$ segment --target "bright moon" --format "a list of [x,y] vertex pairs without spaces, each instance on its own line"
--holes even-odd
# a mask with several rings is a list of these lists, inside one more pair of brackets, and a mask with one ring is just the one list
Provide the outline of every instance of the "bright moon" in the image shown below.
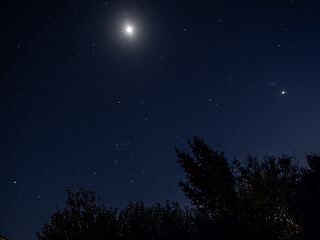
[[132,26],[128,25],[125,29],[126,33],[130,35],[133,33],[133,29]]

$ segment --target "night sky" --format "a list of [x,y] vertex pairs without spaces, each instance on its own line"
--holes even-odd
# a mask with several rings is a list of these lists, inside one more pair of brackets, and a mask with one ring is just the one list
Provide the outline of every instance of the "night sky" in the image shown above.
[[305,152],[320,152],[320,2],[303,0],[235,1],[227,0],[199,1],[81,1],[69,0],[65,1],[11,1],[1,6],[1,74],[0,97],[0,190],[0,234],[12,239],[35,239],[35,234],[57,209],[65,206],[65,187],[84,183],[89,188],[93,188],[108,206],[121,208],[133,201],[143,198],[148,205],[168,199],[185,205],[189,204],[177,182],[185,175],[178,164],[174,147],[188,151],[187,140],[196,135],[217,150],[224,151],[230,160],[235,157],[243,161],[249,154],[259,155],[288,153],[302,159]]

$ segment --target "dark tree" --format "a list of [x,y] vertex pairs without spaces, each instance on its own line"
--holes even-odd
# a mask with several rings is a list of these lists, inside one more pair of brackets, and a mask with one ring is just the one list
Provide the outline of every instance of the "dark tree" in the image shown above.
[[305,170],[300,183],[299,182],[298,189],[296,199],[296,206],[298,218],[301,222],[302,232],[302,238],[307,240],[319,239],[320,233],[320,170],[320,154],[307,154],[306,157],[308,164],[309,168]]
[[187,181],[180,181],[179,185],[181,186],[184,193],[190,199],[194,205],[207,211],[213,216],[217,217],[231,214],[233,210],[236,197],[235,187],[235,182],[228,162],[223,152],[218,152],[213,150],[201,140],[197,137],[193,137],[193,142],[187,141],[192,151],[192,155],[180,151],[176,149],[178,156],[178,162],[184,170],[186,174],[185,179]]
[[146,207],[142,201],[135,204],[131,203],[120,212],[119,217],[119,227],[122,234],[122,239],[163,239],[167,240],[184,239],[192,239],[193,232],[193,214],[191,210],[187,208],[181,209],[178,203],[169,204],[168,200],[165,206],[158,204],[151,207]]
[[120,240],[137,239],[142,240],[146,239],[159,240],[169,240],[182,239],[187,240],[196,239],[196,232],[194,226],[194,210],[187,208],[180,208],[179,203],[171,203],[168,201],[163,207],[159,204],[150,207],[146,207],[142,200],[134,204],[131,203],[121,211],[112,208],[108,209],[95,196],[95,192],[87,190],[83,187],[78,187],[77,192],[72,192],[70,188],[67,188],[67,207],[62,211],[58,211],[52,215],[50,224],[45,224],[42,229],[42,233],[37,232],[37,236],[39,240],[58,240],[62,239],[75,240],[81,239],[92,240]]
[[180,181],[179,185],[181,186],[184,193],[191,201],[193,205],[197,207],[199,213],[196,219],[198,234],[201,239],[206,239],[210,236],[214,236],[217,239],[231,239],[237,236],[238,230],[236,218],[235,214],[237,199],[235,188],[235,180],[228,162],[223,152],[214,151],[211,147],[207,145],[197,137],[193,137],[193,141],[187,141],[192,151],[192,155],[175,149],[178,156],[178,162],[185,171],[185,181]]
[[116,216],[117,210],[106,209],[99,199],[96,199],[94,191],[86,190],[83,186],[78,186],[77,192],[73,193],[70,188],[67,188],[67,207],[62,211],[57,210],[57,212],[52,215],[50,224],[45,224],[42,230],[42,234],[37,232],[38,239],[43,240],[51,240],[66,239],[70,240],[87,239],[116,239],[118,229],[117,227]]
[[261,162],[257,158],[249,157],[245,166],[235,159],[230,165],[224,153],[215,151],[198,138],[194,137],[192,142],[188,141],[192,154],[176,150],[178,157],[178,162],[185,171],[185,180],[179,183],[184,193],[192,201],[193,207],[181,208],[178,203],[172,203],[168,202],[164,205],[156,204],[148,208],[142,200],[136,203],[131,203],[120,211],[110,208],[106,208],[100,200],[95,197],[95,192],[87,190],[80,186],[75,193],[67,187],[67,207],[62,211],[58,211],[52,215],[50,223],[43,226],[42,233],[37,232],[38,240],[58,240],[62,239],[75,240],[81,239],[92,240],[108,239],[113,240],[145,240],[179,240],[236,239],[240,238],[248,240],[293,240],[298,239],[309,240],[318,239],[320,232],[320,155],[308,154],[306,158],[310,168],[303,169],[290,156],[274,157],[267,156]]
[[291,206],[296,190],[298,182],[300,178],[300,168],[292,161],[292,157],[285,155],[279,158],[271,157],[265,157],[261,162],[255,158],[249,157],[247,166],[241,166],[238,161],[234,161],[234,174],[236,178],[236,187],[238,195],[238,218],[242,226],[246,228],[250,235],[257,239],[293,239],[299,233],[300,228],[294,218],[294,213]]
[[197,137],[193,137],[193,142],[188,142],[192,151],[192,155],[180,151],[176,149],[178,156],[178,162],[184,170],[186,174],[185,181],[180,181],[180,185],[185,194],[198,209],[203,212],[202,217],[195,220],[202,223],[197,227],[207,234],[215,234],[223,237],[232,237],[232,232],[248,239],[292,239],[298,235],[300,228],[294,216],[292,205],[296,191],[297,184],[301,176],[299,166],[293,162],[293,158],[285,155],[279,158],[271,157],[265,157],[263,162],[249,156],[247,166],[242,166],[239,161],[234,161],[232,166],[230,166],[224,154],[213,150]]

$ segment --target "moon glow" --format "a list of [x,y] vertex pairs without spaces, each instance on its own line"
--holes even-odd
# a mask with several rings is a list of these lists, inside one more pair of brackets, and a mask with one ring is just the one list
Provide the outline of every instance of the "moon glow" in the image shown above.
[[133,33],[133,27],[129,25],[128,24],[125,28],[125,32],[129,35],[132,35]]

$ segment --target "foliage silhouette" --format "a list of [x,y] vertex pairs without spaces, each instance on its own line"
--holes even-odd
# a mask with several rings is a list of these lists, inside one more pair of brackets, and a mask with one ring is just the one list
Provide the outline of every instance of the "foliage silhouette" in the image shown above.
[[234,160],[232,165],[229,164],[224,154],[215,151],[198,138],[194,137],[192,142],[188,142],[192,151],[192,155],[176,150],[179,159],[178,162],[182,167],[186,173],[185,177],[186,181],[179,184],[186,195],[198,209],[205,209],[205,211],[214,223],[213,229],[215,229],[218,236],[224,236],[231,231],[236,235],[246,236],[247,239],[293,239],[299,232],[299,227],[294,220],[294,215],[291,210],[290,204],[293,198],[300,175],[300,168],[293,162],[291,157],[285,155],[279,158],[271,157],[265,157],[263,161],[259,161],[255,158],[249,156],[247,166],[242,166],[239,161]]
[[320,233],[320,176],[320,154],[317,155],[313,154],[307,154],[306,157],[309,167],[303,171],[303,174],[301,180],[298,184],[296,198],[294,202],[296,209],[296,217],[300,220],[300,224],[303,230],[301,236],[304,239],[312,240],[315,239],[319,239]]
[[250,156],[245,165],[236,160],[229,162],[223,152],[219,152],[214,150],[197,137],[193,137],[193,141],[188,141],[192,154],[183,152],[177,149],[178,162],[185,172],[185,179],[181,180],[179,184],[186,196],[191,202],[192,206],[181,208],[178,203],[171,203],[167,201],[165,205],[157,204],[147,207],[142,200],[136,203],[131,203],[122,210],[107,207],[96,197],[94,191],[87,190],[80,185],[74,193],[67,187],[67,207],[62,211],[58,210],[52,215],[50,224],[45,224],[42,229],[42,233],[37,232],[38,240],[81,239],[109,239],[116,240],[129,239],[174,240],[183,239],[187,240],[200,239],[236,239],[240,237],[248,240],[253,239],[279,240],[290,239],[318,239],[320,231],[320,177],[320,155],[310,154],[305,155],[309,167],[302,168],[292,157],[285,155],[279,157],[267,156],[260,160],[255,157]]
[[179,159],[178,162],[186,173],[186,182],[180,181],[179,185],[181,186],[184,193],[192,202],[196,206],[210,212],[214,218],[224,215],[232,214],[233,206],[236,197],[236,193],[234,188],[235,184],[233,176],[228,162],[223,152],[221,153],[214,151],[207,145],[197,137],[193,137],[193,142],[188,141],[189,145],[192,150],[193,157],[187,153],[182,152],[175,148]]
[[62,211],[57,210],[57,212],[52,215],[50,224],[45,224],[42,229],[43,235],[37,232],[37,236],[39,240],[58,239],[66,239],[70,240],[83,239],[116,239],[117,231],[118,231],[116,217],[117,209],[106,209],[103,203],[95,197],[95,191],[86,190],[83,186],[78,186],[78,189],[74,194],[69,187],[66,188],[67,194],[67,207]]
[[147,208],[142,200],[134,204],[132,203],[120,211],[111,208],[107,209],[95,196],[95,192],[88,190],[81,186],[78,186],[77,191],[73,193],[70,188],[67,188],[67,207],[62,211],[58,211],[52,215],[50,224],[45,224],[42,230],[42,234],[37,231],[37,238],[41,240],[66,239],[70,240],[81,239],[160,239],[165,239],[169,240],[178,239],[192,239],[193,232],[194,214],[192,209],[185,207],[183,210],[178,203],[170,203],[168,200],[164,206],[157,204]]
[[237,210],[238,219],[241,225],[245,227],[255,238],[264,239],[292,239],[297,236],[300,230],[299,225],[295,222],[294,215],[291,205],[296,189],[297,183],[300,178],[300,168],[291,160],[293,158],[285,155],[279,158],[271,157],[265,157],[261,162],[255,158],[249,157],[247,166],[243,167],[235,159],[234,166],[236,181],[236,186],[238,199]]

